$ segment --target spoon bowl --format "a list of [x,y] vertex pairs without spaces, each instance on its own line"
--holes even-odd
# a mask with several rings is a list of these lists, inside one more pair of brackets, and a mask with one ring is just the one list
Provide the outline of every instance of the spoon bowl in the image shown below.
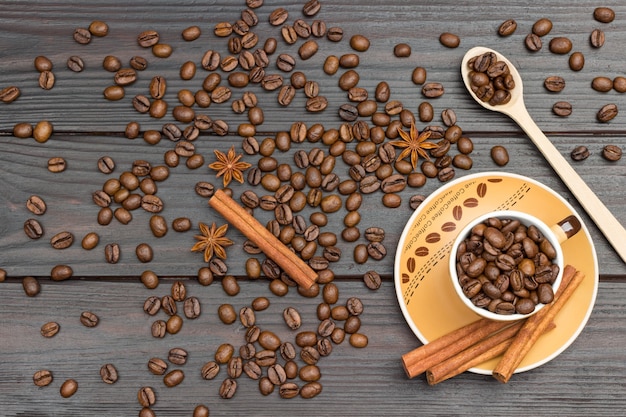
[[[468,91],[476,101],[488,110],[500,112],[512,117],[518,111],[518,106],[524,106],[523,97],[523,83],[520,75],[515,66],[505,57],[494,50],[484,47],[479,46],[471,49],[466,53],[462,61],[461,72],[463,81]],[[488,102],[481,100],[474,92],[471,87],[470,80],[470,74],[471,70],[468,64],[469,60],[474,57],[479,56],[488,52],[494,53],[498,61],[502,61],[506,63],[515,83],[515,87],[510,91],[511,95],[510,101],[506,104],[492,105]]]
[[[523,94],[523,83],[520,75],[516,68],[506,57],[494,50],[480,46],[470,49],[464,56],[461,66],[461,73],[465,86],[472,97],[486,109],[506,114],[518,124],[525,132],[589,215],[623,261],[626,262],[626,230],[571,166],[563,156],[535,123],[528,112],[524,103]],[[472,90],[470,82],[470,69],[468,65],[468,60],[487,52],[494,53],[497,59],[506,63],[515,83],[515,87],[510,91],[511,97],[510,101],[505,104],[492,105],[481,100]]]

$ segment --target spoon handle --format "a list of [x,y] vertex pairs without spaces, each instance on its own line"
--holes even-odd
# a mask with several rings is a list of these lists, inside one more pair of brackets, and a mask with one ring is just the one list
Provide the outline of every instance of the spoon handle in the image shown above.
[[590,216],[624,262],[626,262],[626,230],[566,160],[536,124],[529,114],[523,103],[509,115],[526,133],[562,180]]

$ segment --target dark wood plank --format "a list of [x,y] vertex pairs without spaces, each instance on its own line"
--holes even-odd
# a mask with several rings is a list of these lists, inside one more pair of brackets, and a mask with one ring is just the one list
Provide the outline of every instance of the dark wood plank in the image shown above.
[[[618,21],[601,27],[606,31],[607,41],[603,48],[595,50],[588,44],[590,30],[600,25],[592,17],[594,5],[557,1],[546,3],[542,9],[528,8],[525,2],[511,2],[504,8],[498,2],[490,1],[479,4],[454,4],[454,8],[441,4],[386,2],[384,8],[373,5],[351,7],[351,1],[325,3],[316,17],[345,30],[344,40],[336,44],[320,38],[320,51],[309,61],[298,60],[296,69],[305,71],[310,79],[316,80],[331,104],[325,112],[315,115],[307,114],[302,108],[304,100],[302,93],[289,109],[290,116],[311,123],[322,122],[328,127],[340,123],[335,109],[346,100],[345,93],[337,88],[337,80],[342,71],[331,77],[323,74],[322,67],[325,56],[353,52],[348,44],[349,36],[361,32],[371,39],[371,49],[361,54],[361,85],[371,91],[380,80],[390,81],[394,98],[403,102],[407,108],[415,109],[424,98],[410,79],[412,70],[419,65],[428,69],[429,81],[443,82],[448,93],[433,102],[438,112],[447,107],[453,108],[459,113],[459,123],[468,131],[520,131],[506,117],[488,113],[471,101],[460,81],[458,67],[466,50],[475,45],[490,46],[502,51],[519,67],[523,77],[530,112],[544,130],[551,132],[601,131],[618,134],[626,130],[623,116],[608,124],[598,124],[594,115],[600,107],[609,102],[624,103],[623,97],[617,93],[597,93],[590,89],[591,78],[600,75],[612,77],[622,74],[613,64],[614,57],[620,55],[624,30]],[[9,106],[4,106],[0,119],[0,131],[8,132],[17,121],[35,122],[44,118],[51,119],[59,131],[121,131],[127,122],[136,119],[145,127],[159,127],[172,117],[156,121],[131,110],[130,99],[136,94],[145,92],[152,75],[164,75],[171,84],[167,98],[172,107],[176,101],[175,92],[181,88],[199,89],[207,72],[200,69],[194,80],[183,82],[178,78],[178,69],[187,59],[198,63],[209,47],[227,55],[226,39],[216,38],[212,33],[213,26],[220,21],[232,22],[239,18],[242,4],[175,6],[163,1],[127,6],[122,14],[114,4],[72,5],[70,14],[63,3],[41,4],[36,9],[19,2],[5,6],[0,22],[0,45],[6,58],[0,64],[3,85],[19,85],[23,90],[23,98]],[[550,17],[554,23],[554,30],[543,40],[547,44],[551,36],[570,36],[576,49],[588,56],[585,69],[577,74],[568,70],[567,57],[550,54],[546,46],[538,53],[529,53],[522,44],[534,21],[541,17]],[[105,103],[101,96],[102,90],[112,83],[112,76],[100,67],[105,55],[116,55],[125,63],[136,53],[149,59],[151,65],[128,90],[126,99],[116,103]],[[262,41],[271,36],[279,39],[280,51],[296,55],[301,41],[292,46],[285,45],[280,36],[280,28],[267,25],[268,14],[276,7],[283,7],[290,12],[289,24],[302,16],[300,2],[279,1],[256,10],[261,23],[254,29]],[[158,29],[164,41],[173,45],[175,52],[169,59],[157,59],[136,44],[136,36],[142,29]],[[262,129],[269,132],[286,129],[289,125],[282,116],[284,112],[275,102],[275,93],[264,93],[257,84],[246,88],[263,96],[267,117]],[[54,63],[58,81],[53,91],[43,91],[37,85],[37,75],[31,62],[39,54],[48,56]],[[71,36],[75,27],[86,27],[95,17],[109,23],[111,30],[107,37],[93,40],[89,45],[78,45]],[[567,87],[561,94],[550,94],[542,87],[545,76],[557,74],[566,77]],[[232,114],[229,104],[206,109],[213,117],[227,120],[233,129],[243,119]],[[570,100],[574,105],[574,114],[562,120],[551,113],[551,106],[556,100]],[[461,47],[449,50],[439,44],[437,37],[443,31],[455,32],[462,37]],[[508,17],[518,20],[518,31],[510,38],[499,38],[496,33],[497,26]],[[196,42],[184,42],[179,35],[182,30],[192,24],[199,24],[205,32]],[[81,74],[71,73],[64,64],[70,55],[79,55],[86,61],[87,69]],[[401,59],[393,57],[393,45],[405,41],[413,47],[412,57]],[[614,4],[617,16],[623,15],[622,5]],[[272,62],[269,70],[279,73]]]
[[[227,342],[239,347],[244,337],[244,329],[238,324],[227,326],[219,322],[216,313],[218,304],[229,302],[238,309],[260,295],[270,295],[263,282],[242,282],[240,294],[232,298],[226,297],[218,286],[202,287],[194,282],[187,282],[188,294],[199,297],[203,307],[202,315],[194,321],[185,319],[181,333],[156,340],[150,336],[149,327],[154,319],[142,312],[143,300],[150,295],[163,295],[169,292],[169,280],[152,292],[135,283],[94,281],[43,282],[42,294],[32,299],[25,297],[19,283],[2,283],[3,302],[0,311],[0,346],[4,352],[1,381],[3,416],[28,415],[101,416],[136,415],[139,409],[135,394],[141,386],[153,386],[157,394],[156,415],[189,416],[196,404],[205,403],[214,415],[284,415],[298,412],[307,415],[411,415],[416,413],[434,415],[474,415],[487,406],[490,414],[525,414],[530,410],[540,410],[541,415],[570,415],[611,416],[619,414],[626,405],[620,381],[625,370],[620,348],[626,341],[626,333],[623,303],[625,286],[621,284],[601,283],[595,308],[586,328],[567,350],[548,364],[516,376],[505,386],[486,376],[467,373],[431,388],[421,376],[408,381],[400,363],[400,355],[420,345],[402,318],[391,282],[387,282],[375,293],[355,282],[337,280],[341,303],[351,295],[363,299],[362,332],[369,336],[369,347],[359,350],[345,343],[335,346],[332,354],[319,360],[324,389],[317,399],[307,401],[299,399],[282,400],[276,392],[267,397],[261,397],[256,383],[244,375],[238,379],[239,387],[233,400],[219,399],[217,392],[226,373],[224,368],[214,381],[201,380],[200,369],[206,361],[211,360],[218,345]],[[282,309],[295,304],[304,318],[302,329],[316,328],[315,308],[321,297],[306,300],[292,291],[284,298],[271,297],[271,307],[257,316],[259,327],[273,331],[284,340],[293,340],[294,334],[282,321]],[[179,387],[166,389],[160,378],[149,373],[145,365],[151,357],[167,358],[168,349],[181,346],[189,351],[189,362],[181,367],[187,377]],[[121,379],[114,385],[106,385],[99,379],[99,367],[112,362],[117,368]],[[54,376],[53,384],[44,388],[34,387],[31,377],[40,368],[50,369]],[[58,389],[66,378],[76,378],[80,389],[71,399],[61,399]],[[39,335],[39,327],[50,319],[61,323],[61,331],[53,339],[45,339]],[[83,310],[91,310],[100,316],[100,324],[94,329],[84,328],[77,319]],[[493,401],[503,395],[508,401]]]
[[[114,220],[110,226],[99,226],[96,220],[99,207],[92,202],[92,193],[101,188],[106,180],[130,169],[134,160],[140,158],[157,165],[163,163],[163,153],[174,145],[165,139],[156,146],[148,146],[141,140],[130,141],[124,138],[79,136],[60,136],[43,145],[28,141],[14,139],[0,144],[0,170],[3,180],[0,184],[0,203],[9,210],[0,211],[0,218],[3,229],[0,246],[4,254],[2,266],[11,276],[48,275],[51,268],[58,263],[71,264],[77,276],[139,276],[144,269],[151,269],[161,275],[194,275],[204,264],[201,254],[190,252],[198,222],[225,222],[193,191],[197,181],[208,181],[219,187],[221,183],[206,166],[193,171],[182,165],[171,170],[170,178],[158,184],[158,195],[166,203],[162,214],[170,224],[176,217],[186,216],[192,219],[194,226],[192,231],[181,233],[170,230],[164,238],[157,239],[151,234],[148,223],[151,214],[141,209],[133,211],[133,220],[126,226]],[[505,168],[509,172],[530,176],[556,190],[573,205],[587,223],[597,248],[601,274],[625,274],[626,267],[565,187],[524,137],[491,137],[484,139],[475,139],[474,166],[470,172],[498,170],[488,155],[493,143],[505,143],[511,155],[516,155]],[[340,262],[331,266],[337,274],[360,277],[366,270],[374,269],[385,275],[392,275],[396,242],[412,212],[408,204],[410,196],[417,194],[427,195],[443,184],[437,179],[429,179],[423,188],[408,187],[400,193],[404,202],[398,209],[387,209],[381,203],[381,191],[364,195],[359,228],[362,234],[367,227],[382,226],[387,232],[384,243],[389,253],[382,261],[370,260],[362,265],[354,264],[352,254],[354,246],[365,241],[362,237],[354,243],[345,242],[340,237],[337,245],[343,252]],[[614,191],[626,187],[623,164],[611,165],[596,154],[577,166],[585,179],[609,208],[624,222],[625,216],[622,195]],[[48,211],[38,218],[45,230],[45,236],[34,242],[23,233],[23,221],[33,216],[25,207],[26,200],[35,193],[47,201]],[[226,151],[230,145],[240,146],[240,137],[219,138],[203,137],[196,141],[197,152],[205,156],[207,164],[215,159],[211,151],[216,148]],[[245,275],[242,248],[244,238],[233,228],[228,234],[237,244],[228,249],[230,272],[236,275]],[[62,251],[52,249],[48,240],[55,234],[65,230],[72,232],[77,240],[73,246]],[[116,266],[105,263],[103,252],[105,245],[116,242],[122,247],[122,259]],[[143,264],[136,259],[133,249],[144,241],[154,248],[155,257],[151,263]],[[344,208],[329,216],[329,224],[320,230],[338,233],[343,229],[343,218],[347,212]],[[115,172],[107,177],[96,169],[97,158],[109,154],[117,164]],[[68,165],[66,172],[54,174],[47,170],[48,157],[63,155]],[[90,252],[80,248],[81,237],[95,230],[101,237],[100,245]],[[299,149],[309,150],[314,144],[305,143],[284,153],[277,151],[274,155],[280,163],[292,163],[294,152]],[[231,186],[237,201],[243,190],[252,189],[260,196],[271,193],[258,186],[241,185],[233,182]],[[348,168],[339,157],[334,172],[343,180],[349,179]],[[264,224],[273,218],[273,213],[255,209],[255,216]],[[598,148],[602,139],[589,137],[579,142]],[[569,138],[561,138],[556,146],[565,151],[570,145]],[[320,208],[308,207],[300,213],[308,221],[309,215]],[[258,158],[247,156],[243,159],[255,164]],[[457,176],[466,175],[462,170],[457,170]],[[606,177],[607,169],[613,175]]]

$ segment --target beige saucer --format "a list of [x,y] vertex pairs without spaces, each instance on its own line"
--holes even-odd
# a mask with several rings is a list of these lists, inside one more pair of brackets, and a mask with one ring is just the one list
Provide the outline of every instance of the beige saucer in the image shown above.
[[[466,176],[450,182],[434,192],[421,204],[408,221],[399,242],[395,260],[394,277],[397,295],[401,309],[408,324],[422,343],[426,343],[480,318],[463,304],[455,292],[449,277],[448,264],[452,243],[462,228],[474,218],[489,211],[510,209],[529,213],[549,224],[553,224],[571,214],[578,215],[571,205],[552,190],[540,183],[527,177],[501,172],[489,172]],[[564,262],[585,273],[585,279],[572,298],[555,319],[556,328],[540,338],[516,371],[521,372],[535,368],[555,358],[573,342],[585,326],[594,305],[598,287],[598,268],[595,249],[587,228],[581,220],[582,228],[580,232],[563,244]],[[496,358],[469,370],[476,373],[490,374],[500,358]]]

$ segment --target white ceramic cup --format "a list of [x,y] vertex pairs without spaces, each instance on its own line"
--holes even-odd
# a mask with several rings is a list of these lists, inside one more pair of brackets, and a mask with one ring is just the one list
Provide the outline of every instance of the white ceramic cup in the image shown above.
[[551,226],[548,225],[534,216],[518,211],[505,210],[490,212],[479,216],[462,229],[453,244],[450,257],[449,267],[452,283],[459,298],[468,308],[480,316],[499,321],[513,321],[529,317],[542,309],[544,304],[537,304],[533,312],[526,314],[501,314],[490,311],[486,308],[476,306],[464,293],[457,274],[457,255],[459,246],[470,234],[472,228],[489,218],[494,217],[502,219],[516,219],[526,226],[534,225],[552,245],[555,249],[556,255],[552,262],[559,266],[559,273],[553,284],[553,290],[555,295],[561,283],[564,265],[563,252],[560,245],[579,231],[581,226],[579,220],[574,216],[570,216]]

